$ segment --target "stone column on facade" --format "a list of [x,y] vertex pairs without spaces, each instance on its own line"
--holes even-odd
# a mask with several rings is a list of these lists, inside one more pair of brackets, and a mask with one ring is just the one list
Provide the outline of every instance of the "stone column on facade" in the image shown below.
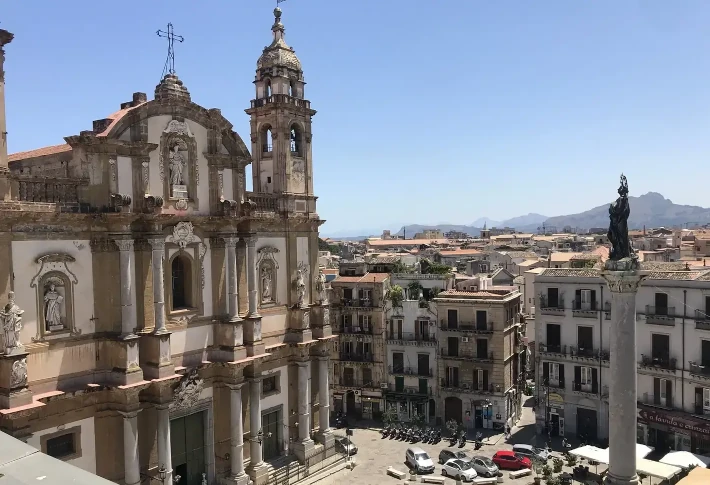
[[172,483],[172,479],[173,471],[172,467],[171,446],[170,409],[168,404],[167,404],[157,406],[158,426],[157,438],[158,458],[158,467],[164,467],[168,472],[165,483]]
[[132,271],[134,256],[134,241],[131,239],[115,239],[114,241],[119,249],[120,274],[121,294],[121,319],[122,317],[121,332],[122,336],[129,336],[133,335],[137,327],[137,317],[135,301],[135,293],[133,290]]
[[319,413],[320,433],[324,434],[329,432],[330,407],[329,404],[330,400],[329,389],[329,380],[328,376],[329,370],[329,356],[318,356],[319,368],[319,400],[320,404]]
[[254,377],[249,380],[250,403],[249,401],[250,419],[250,468],[255,468],[260,467],[263,463],[262,448],[262,444],[259,440],[258,435],[262,428],[261,405],[261,377]]
[[164,271],[165,241],[163,238],[155,238],[149,240],[152,250],[153,297],[154,299],[155,329],[155,333],[162,333],[166,331],[165,322],[164,284]]
[[124,481],[125,485],[137,485],[141,482],[140,475],[140,471],[138,449],[138,422],[137,418],[139,410],[130,412],[120,412],[123,418],[123,433],[124,455]]
[[310,379],[310,361],[302,361],[297,362],[298,368],[298,412],[299,416],[298,420],[299,424],[298,428],[299,442],[305,442],[310,440]]
[[644,276],[638,269],[638,262],[634,260],[609,261],[601,275],[607,282],[612,294],[611,307],[611,322],[610,373],[613,377],[609,383],[609,450],[610,460],[606,482],[610,485],[637,485],[639,481],[636,471],[637,403],[636,320],[636,297],[639,285]]
[[225,237],[224,239],[227,255],[227,266],[226,270],[227,276],[227,290],[228,294],[227,301],[227,312],[230,322],[234,323],[240,321],[238,305],[238,290],[237,267],[236,245],[239,239],[235,237]]
[[230,481],[235,482],[240,485],[248,483],[249,479],[245,472],[243,451],[244,443],[243,438],[242,395],[241,391],[243,384],[229,385],[230,391],[230,431],[231,447],[230,456],[231,474]]
[[259,317],[258,310],[257,281],[258,277],[256,263],[257,258],[256,251],[257,236],[250,236],[245,238],[246,245],[247,270],[248,302],[248,316],[251,318],[255,318]]

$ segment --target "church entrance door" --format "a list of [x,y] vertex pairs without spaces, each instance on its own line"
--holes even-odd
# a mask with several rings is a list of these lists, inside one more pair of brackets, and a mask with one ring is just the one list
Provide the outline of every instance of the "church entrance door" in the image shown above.
[[180,475],[180,485],[202,485],[202,474],[206,472],[204,441],[204,411],[171,420],[171,447],[174,475]]

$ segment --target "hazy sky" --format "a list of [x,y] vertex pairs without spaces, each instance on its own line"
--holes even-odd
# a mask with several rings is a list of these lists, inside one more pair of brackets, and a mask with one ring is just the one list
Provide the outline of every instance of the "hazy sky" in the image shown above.
[[[359,0],[355,1],[289,0],[281,4],[287,39],[302,61],[307,84],[306,96],[318,112],[313,123],[315,186],[324,233],[346,233],[365,229],[399,228],[402,223],[469,223],[482,216],[502,219],[534,211],[550,216],[582,211],[613,200],[620,171],[627,173],[632,196],[656,190],[677,203],[710,206],[705,180],[710,142],[710,3],[705,0],[611,0],[591,2],[547,1]],[[154,33],[171,21],[186,40],[177,47],[176,69],[198,105],[220,108],[249,146],[249,118],[244,112],[254,94],[255,61],[271,38],[273,0],[127,1],[116,3],[76,0],[3,0],[1,26],[17,35],[6,51],[6,91],[10,153],[63,142],[63,137],[91,128],[91,122],[113,112],[137,90],[152,94],[163,67],[167,45]]]

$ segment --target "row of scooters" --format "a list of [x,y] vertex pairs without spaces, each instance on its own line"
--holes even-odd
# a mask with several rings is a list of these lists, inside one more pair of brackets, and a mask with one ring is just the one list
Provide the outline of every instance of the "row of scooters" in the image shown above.
[[404,425],[396,424],[394,425],[389,425],[381,430],[382,439],[387,438],[414,443],[419,442],[434,444],[441,441],[441,431],[430,427],[425,428],[415,427],[417,426],[408,427]]

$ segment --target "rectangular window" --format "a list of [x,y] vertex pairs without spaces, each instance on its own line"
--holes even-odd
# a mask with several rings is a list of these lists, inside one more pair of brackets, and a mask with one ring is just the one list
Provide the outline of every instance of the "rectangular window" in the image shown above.
[[76,453],[76,440],[77,434],[69,432],[46,440],[46,454],[55,458],[61,459]]
[[555,384],[559,382],[559,364],[557,363],[550,363],[549,366],[549,379],[551,383],[555,383]]
[[547,335],[547,342],[548,351],[560,351],[561,343],[561,326],[558,324],[552,324],[548,323],[546,327]]
[[361,315],[360,314],[359,319],[360,328],[366,333],[371,331],[371,316],[369,315]]
[[447,311],[448,323],[448,328],[458,328],[458,311],[454,309],[450,309]]
[[489,357],[488,352],[488,341],[489,340],[480,338],[476,340],[477,357],[480,359],[485,359]]
[[273,393],[278,391],[278,375],[273,375],[264,378],[262,382],[262,394],[266,394]]
[[362,383],[363,387],[373,387],[372,369],[367,367],[363,367],[362,370]]
[[669,362],[670,340],[670,336],[663,334],[651,334],[652,340],[651,345],[652,349],[652,358],[654,363],[663,364]]
[[703,409],[706,411],[710,410],[710,389],[708,388],[703,388]]
[[355,384],[354,373],[354,369],[351,367],[345,367],[343,370],[343,384],[346,386],[354,386]]
[[559,308],[559,288],[547,288],[547,308]]
[[581,370],[581,384],[584,386],[593,384],[592,383],[592,368],[588,367],[582,367]]

